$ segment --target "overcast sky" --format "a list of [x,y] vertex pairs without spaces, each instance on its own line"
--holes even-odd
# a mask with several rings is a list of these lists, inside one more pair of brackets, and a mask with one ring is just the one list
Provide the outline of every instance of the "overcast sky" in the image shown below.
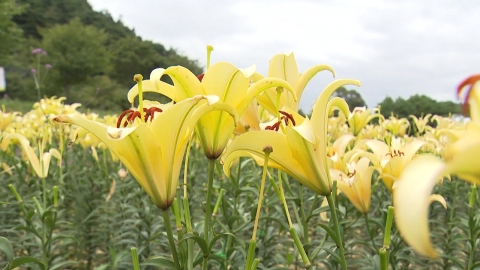
[[[435,1],[382,1],[370,0],[332,1],[314,0],[306,1],[268,0],[260,1],[249,0],[235,1],[217,0],[211,1],[197,0],[193,1],[121,0],[88,0],[95,11],[108,11],[115,20],[119,19],[144,39],[162,43],[167,48],[171,47],[205,65],[207,43],[215,47],[211,62],[228,61],[239,67],[247,67],[255,63],[259,72],[266,75],[269,60],[274,54],[294,52],[301,73],[314,64],[328,64],[334,68],[338,78],[349,78],[361,80],[362,88],[346,87],[359,91],[369,106],[373,107],[387,96],[407,98],[415,94],[424,94],[438,100],[455,100],[455,89],[459,82],[471,74],[480,73],[480,6],[469,0]],[[301,102],[302,108],[309,109],[320,92],[332,79],[330,73],[325,72],[317,75],[307,87]]]

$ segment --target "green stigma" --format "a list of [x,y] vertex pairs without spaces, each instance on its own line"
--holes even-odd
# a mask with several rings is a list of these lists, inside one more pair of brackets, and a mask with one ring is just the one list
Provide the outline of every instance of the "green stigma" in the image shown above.
[[144,121],[145,119],[145,113],[143,109],[143,92],[142,85],[143,77],[141,74],[138,74],[134,75],[134,81],[136,81],[138,86],[139,105],[139,109],[141,121]]
[[207,52],[207,70],[210,66],[211,53],[214,49],[213,46],[209,45],[208,44],[206,48]]

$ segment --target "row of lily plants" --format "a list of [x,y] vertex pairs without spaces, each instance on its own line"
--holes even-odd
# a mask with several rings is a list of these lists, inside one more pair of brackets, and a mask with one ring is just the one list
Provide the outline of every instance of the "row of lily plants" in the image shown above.
[[[469,77],[458,86],[458,93],[468,106],[470,121],[456,121],[452,118],[428,115],[409,119],[385,118],[379,113],[380,109],[350,108],[344,100],[331,95],[342,85],[361,85],[357,79],[335,79],[322,90],[309,117],[298,114],[300,98],[309,81],[319,72],[336,73],[329,65],[316,65],[300,74],[293,54],[277,54],[270,60],[267,77],[257,72],[254,65],[243,70],[227,62],[210,63],[211,46],[207,46],[207,70],[198,76],[182,66],[154,69],[147,81],[139,74],[134,76],[135,86],[128,91],[127,98],[132,108],[117,115],[100,116],[94,113],[82,114],[76,110],[80,104],[65,105],[62,98],[41,99],[27,114],[3,111],[0,115],[1,198],[0,215],[0,266],[10,270],[21,265],[34,269],[289,269],[295,268],[318,269],[474,269],[480,266],[480,224],[479,203],[476,184],[480,182],[480,165],[476,156],[480,149],[480,76]],[[143,99],[147,91],[171,98],[168,104]],[[172,83],[162,82],[167,76]]]

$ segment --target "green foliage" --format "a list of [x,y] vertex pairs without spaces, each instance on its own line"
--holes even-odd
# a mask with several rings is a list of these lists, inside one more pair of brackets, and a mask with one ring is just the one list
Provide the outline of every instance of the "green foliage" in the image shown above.
[[18,5],[14,0],[0,0],[0,66],[4,65],[9,63],[9,59],[15,45],[20,42],[22,35],[22,31],[16,24],[12,19],[15,15],[22,13],[26,6]]
[[[160,209],[156,208],[137,182],[130,175],[123,179],[116,173],[121,166],[118,161],[113,161],[108,150],[97,149],[99,160],[93,159],[91,149],[75,144],[65,148],[62,158],[63,167],[59,169],[57,161],[53,161],[46,183],[48,192],[47,201],[51,203],[53,185],[59,186],[58,206],[55,225],[48,257],[49,269],[132,269],[130,247],[137,247],[141,269],[166,269],[171,266],[170,252]],[[195,266],[202,262],[202,247],[212,249],[208,269],[240,269],[245,266],[246,250],[251,234],[256,211],[262,169],[252,159],[241,159],[238,166],[232,168],[232,177],[227,179],[219,169],[215,174],[213,204],[221,189],[225,190],[217,215],[212,218],[214,238],[206,247],[195,244],[194,254],[199,254],[194,261]],[[473,227],[478,231],[479,225],[470,226],[473,212],[479,220],[478,212],[469,211],[468,194],[472,189],[470,184],[455,178],[436,187],[433,193],[444,195],[448,205],[448,209],[435,202],[430,207],[430,224],[432,241],[437,248],[442,250],[440,259],[430,260],[417,255],[404,243],[394,226],[391,237],[390,262],[392,269],[465,269],[472,251],[467,242]],[[41,245],[34,234],[28,230],[28,219],[36,229],[41,226],[41,219],[32,197],[42,197],[42,182],[31,173],[29,164],[20,158],[21,154],[14,155],[8,152],[0,152],[0,159],[12,167],[13,174],[0,173],[0,196],[6,204],[0,204],[0,234],[11,242],[11,250],[5,239],[0,239],[0,269],[12,260],[12,253],[18,261],[24,257],[43,261]],[[381,182],[375,182],[372,197],[368,231],[364,218],[342,193],[337,196],[336,201],[349,269],[377,269],[380,261],[372,242],[379,247],[383,244],[386,210],[391,203],[391,195]],[[319,269],[340,269],[335,257],[337,248],[328,231],[328,221],[320,219],[320,213],[328,211],[328,206],[320,207],[323,197],[315,194],[282,173],[283,187],[294,227],[301,238],[312,264]],[[265,187],[264,199],[258,230],[255,257],[261,259],[259,269],[285,269],[302,268],[303,264],[291,238],[284,210],[275,190],[279,188],[275,172]],[[179,254],[186,253],[186,243],[191,239],[198,239],[198,232],[203,231],[203,223],[207,161],[201,149],[194,146],[190,153],[187,177],[193,232],[186,233],[184,223],[177,232],[184,234],[177,242]],[[22,198],[28,215],[22,214],[21,206],[8,188],[7,184],[13,184]],[[40,269],[37,263],[27,263],[28,269]],[[477,250],[473,257],[473,262],[480,262],[480,254]],[[480,207],[478,192],[473,209]],[[182,200],[182,192],[177,192],[177,199]],[[304,236],[305,229],[308,233],[308,241]]]
[[125,100],[126,92],[124,87],[109,77],[104,75],[96,76],[88,80],[87,84],[80,86],[76,86],[72,88],[71,99],[82,104],[82,109],[109,110],[116,112],[119,112],[130,107],[130,104]]
[[393,114],[394,115],[399,118],[407,118],[411,115],[415,115],[416,117],[420,117],[429,114],[434,114],[442,116],[447,116],[450,114],[460,114],[461,110],[460,105],[456,103],[449,101],[439,102],[431,98],[424,95],[415,95],[406,100],[400,97],[395,100],[388,96],[382,101],[378,105],[382,107],[380,111],[383,116],[387,118]]
[[52,82],[64,89],[64,96],[69,98],[71,89],[73,85],[84,83],[93,75],[106,73],[109,67],[109,57],[105,45],[107,38],[105,32],[92,26],[84,26],[78,18],[77,18],[64,25],[58,25],[48,29],[39,31],[43,37],[42,43],[43,49],[47,51],[52,65],[55,69],[52,70]]
[[[94,12],[87,0],[0,0],[0,48],[5,47],[9,49],[0,49],[0,65],[5,66],[7,83],[6,94],[13,99],[36,101],[37,97],[32,75],[30,70],[37,67],[35,58],[31,53],[32,49],[40,47],[49,54],[42,59],[42,65],[49,63],[52,67],[42,84],[41,94],[48,96],[67,96],[70,103],[79,102],[86,103],[88,108],[97,108],[101,110],[115,110],[131,106],[119,100],[120,96],[124,97],[133,84],[132,75],[140,73],[147,79],[152,69],[160,67],[164,68],[175,65],[183,65],[196,74],[203,73],[197,62],[179,54],[173,49],[167,49],[161,44],[143,40],[135,35],[134,31],[125,26],[121,21],[115,21],[108,12]],[[10,33],[7,40],[2,40],[3,32]],[[97,95],[96,88],[102,89]],[[158,100],[158,94],[152,97]]]

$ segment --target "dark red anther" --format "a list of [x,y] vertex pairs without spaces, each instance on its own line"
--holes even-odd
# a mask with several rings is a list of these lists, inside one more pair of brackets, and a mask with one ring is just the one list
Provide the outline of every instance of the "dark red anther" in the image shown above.
[[122,113],[119,117],[117,121],[117,128],[119,128],[123,119],[125,116],[125,115],[129,114],[133,112],[133,110],[129,110],[131,109],[127,110],[123,112]]
[[201,81],[202,81],[205,74],[203,73],[197,76],[197,77],[201,83]]
[[294,121],[293,115],[283,111],[279,111],[279,113],[280,113],[286,117],[287,118],[289,119],[287,120],[286,121],[286,125],[288,125],[288,120],[290,120],[292,122],[293,126],[296,126],[295,119]]
[[[135,111],[130,109],[123,112],[122,113],[117,121],[117,128],[120,128],[120,126],[122,122],[124,117],[127,116],[125,121],[123,127],[127,127],[128,124],[134,122],[135,118],[141,118],[141,115],[139,111]],[[147,122],[150,117],[150,121],[152,121],[154,117],[155,112],[162,112],[162,109],[156,107],[152,107],[148,109],[147,108],[143,108],[144,114],[145,112],[145,117],[144,121]]]

